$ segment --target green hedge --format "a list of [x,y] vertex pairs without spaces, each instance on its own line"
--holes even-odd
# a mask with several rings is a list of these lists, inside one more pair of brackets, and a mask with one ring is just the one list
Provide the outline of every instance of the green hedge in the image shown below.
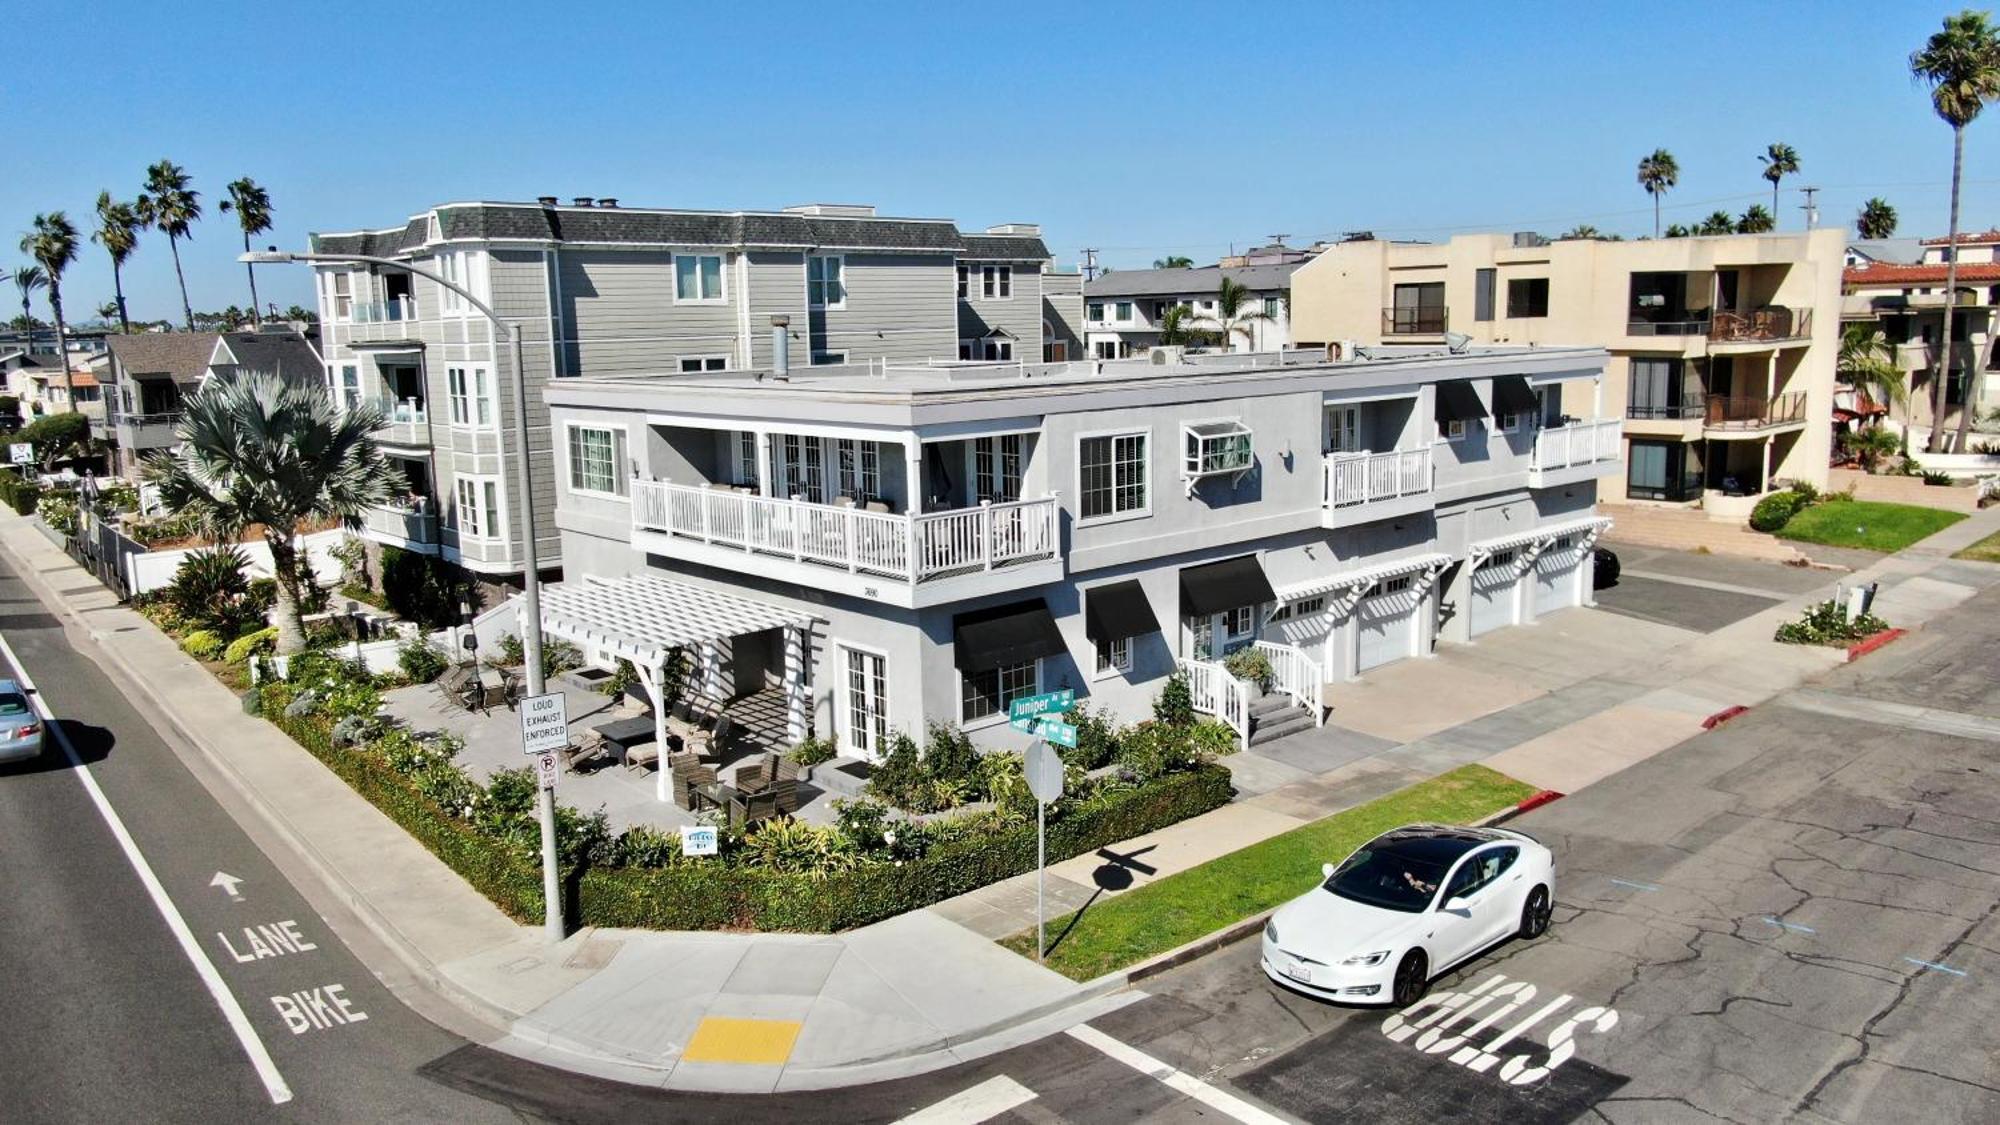
[[42,488],[36,483],[23,478],[10,468],[0,469],[0,500],[23,516],[31,515],[35,511]]

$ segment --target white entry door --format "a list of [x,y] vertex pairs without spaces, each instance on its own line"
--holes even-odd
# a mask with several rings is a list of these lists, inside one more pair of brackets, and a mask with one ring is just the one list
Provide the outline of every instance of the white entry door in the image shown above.
[[1414,620],[1418,611],[1418,600],[1414,591],[1414,576],[1406,575],[1379,582],[1359,604],[1356,611],[1356,624],[1358,643],[1357,671],[1363,671],[1412,656],[1415,652]]
[[879,760],[886,747],[888,723],[886,701],[886,659],[881,653],[843,646],[844,662],[843,706],[841,713],[841,725],[845,749],[867,760]]
[[1549,546],[1537,560],[1535,579],[1535,611],[1537,616],[1579,604],[1580,590],[1578,571],[1584,555],[1576,536],[1564,536]]
[[1508,550],[1490,555],[1471,576],[1470,635],[1475,636],[1514,624],[1518,580],[1516,551]]

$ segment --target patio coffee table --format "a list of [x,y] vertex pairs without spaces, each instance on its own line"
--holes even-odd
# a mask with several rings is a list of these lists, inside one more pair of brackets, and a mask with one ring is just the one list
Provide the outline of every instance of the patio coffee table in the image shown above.
[[724,782],[719,780],[715,782],[698,784],[690,787],[691,799],[689,812],[697,812],[707,806],[726,810],[737,795],[735,789]]
[[628,749],[632,746],[655,741],[656,733],[654,719],[650,714],[601,724],[594,728],[605,742],[616,747],[618,760],[623,763]]

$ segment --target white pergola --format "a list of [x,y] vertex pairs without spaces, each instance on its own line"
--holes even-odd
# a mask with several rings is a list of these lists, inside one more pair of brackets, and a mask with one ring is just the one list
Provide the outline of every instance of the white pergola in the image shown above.
[[784,630],[784,687],[787,706],[787,736],[795,744],[807,738],[808,708],[805,685],[805,639],[815,619],[810,613],[650,575],[642,574],[610,579],[591,577],[546,587],[541,593],[542,626],[545,633],[628,660],[646,673],[644,680],[653,703],[656,743],[662,754],[657,786],[660,799],[668,799],[669,785],[664,752],[667,741],[665,685],[667,663],[676,649],[693,647],[698,654],[697,669],[701,693],[719,702],[727,697],[718,642],[779,627]]

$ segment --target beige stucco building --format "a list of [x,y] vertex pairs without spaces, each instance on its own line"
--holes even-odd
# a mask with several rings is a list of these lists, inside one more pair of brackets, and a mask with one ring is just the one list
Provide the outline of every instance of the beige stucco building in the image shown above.
[[1292,278],[1293,336],[1300,344],[1448,342],[1447,332],[1490,344],[1602,346],[1612,354],[1602,384],[1569,386],[1562,410],[1573,417],[1622,419],[1626,445],[1620,475],[1600,481],[1602,499],[1700,505],[1717,518],[1741,519],[1761,493],[1790,480],[1827,483],[1845,244],[1843,232],[1831,229],[1801,233],[1678,238],[1646,241],[1546,240],[1534,235],[1465,235],[1437,245],[1360,240],[1337,244],[1297,271]]

